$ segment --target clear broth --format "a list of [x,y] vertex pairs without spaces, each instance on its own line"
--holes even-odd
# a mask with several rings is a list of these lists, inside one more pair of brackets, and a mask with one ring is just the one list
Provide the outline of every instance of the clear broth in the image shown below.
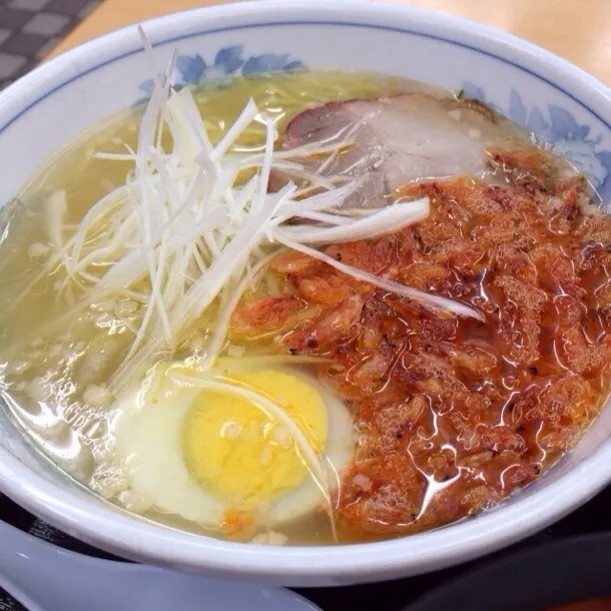
[[[87,389],[104,384],[116,369],[132,335],[124,321],[116,316],[117,308],[127,311],[134,305],[129,301],[96,304],[76,319],[69,316],[76,294],[59,298],[58,285],[63,276],[54,270],[44,272],[44,257],[38,257],[34,246],[48,241],[49,197],[57,190],[65,190],[68,206],[66,222],[75,228],[90,207],[113,187],[124,183],[131,163],[98,159],[93,156],[96,151],[123,153],[126,144],[136,149],[137,129],[142,112],[140,108],[115,117],[62,150],[41,169],[3,214],[3,239],[0,249],[0,279],[3,289],[0,299],[0,340],[2,347],[2,393],[9,412],[35,446],[61,469],[103,497],[113,501],[126,486],[121,475],[112,465],[113,440],[108,434],[115,413],[112,408],[93,404],[85,400]],[[215,141],[239,114],[250,97],[277,120],[277,127],[280,134],[290,118],[304,109],[334,100],[377,97],[402,92],[424,92],[448,95],[418,83],[374,75],[331,72],[307,72],[236,81],[196,92],[196,101],[206,119],[211,139]],[[331,543],[333,539],[327,516],[320,512],[282,527],[292,544],[312,544]],[[206,528],[177,516],[145,511],[142,517],[177,529],[223,537],[221,530]],[[237,145],[242,150],[261,150],[264,131],[262,126],[244,135]],[[530,148],[529,136],[507,120],[503,125],[506,139]],[[265,347],[254,342],[246,356],[264,353]],[[340,539],[348,543],[354,538],[347,531]],[[203,328],[198,330],[203,338],[208,330]]]
[[[56,273],[40,274],[40,259],[29,255],[30,245],[47,242],[48,200],[52,193],[60,189],[65,191],[68,205],[66,223],[76,226],[91,206],[113,188],[123,183],[132,163],[94,158],[96,152],[125,153],[125,145],[136,148],[138,128],[143,108],[137,108],[112,118],[61,150],[41,168],[3,213],[4,238],[0,248],[0,280],[3,290],[0,300],[0,338],[3,348],[3,396],[10,413],[37,449],[61,469],[105,498],[112,499],[123,486],[121,476],[112,468],[105,469],[104,462],[113,445],[107,434],[114,412],[110,409],[87,405],[82,398],[87,387],[104,383],[116,368],[130,336],[129,332],[111,312],[112,304],[97,304],[75,322],[55,324],[72,305],[57,296],[56,283],[62,278]],[[369,74],[312,71],[295,74],[229,81],[194,92],[213,144],[240,113],[250,98],[275,119],[280,134],[290,118],[306,108],[330,101],[391,95],[401,92],[438,91],[415,82]],[[328,516],[317,514],[290,524],[283,530],[295,544],[319,544],[332,540]],[[141,516],[173,528],[222,537],[222,532],[204,528],[179,516],[147,511]],[[253,129],[239,140],[236,146],[243,150],[262,150],[264,127]],[[12,305],[19,296],[19,307],[12,310]],[[248,354],[260,353],[256,345]]]

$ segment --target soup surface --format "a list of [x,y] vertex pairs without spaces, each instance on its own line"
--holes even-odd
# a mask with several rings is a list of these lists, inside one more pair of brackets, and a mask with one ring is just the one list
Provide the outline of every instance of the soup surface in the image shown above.
[[170,93],[167,101],[117,117],[59,153],[4,211],[0,264],[2,340],[2,391],[6,408],[36,447],[59,467],[108,500],[138,516],[178,528],[241,541],[302,544],[362,541],[431,529],[482,512],[535,480],[570,449],[599,413],[609,393],[611,223],[582,175],[515,125],[478,102],[415,83],[365,74],[307,72],[231,82],[201,91]]

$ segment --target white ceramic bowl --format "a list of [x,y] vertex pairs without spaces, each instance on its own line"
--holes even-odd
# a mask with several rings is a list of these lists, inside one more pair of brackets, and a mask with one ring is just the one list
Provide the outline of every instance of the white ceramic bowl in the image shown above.
[[[448,16],[377,3],[322,3],[276,0],[198,10],[159,18],[144,25],[160,62],[165,62],[177,46],[180,52],[176,81],[191,83],[223,73],[250,74],[269,69],[289,69],[299,66],[379,71],[425,81],[451,89],[466,88],[557,145],[570,159],[587,173],[606,201],[611,194],[611,97],[607,88],[569,63],[512,36]],[[75,536],[97,546],[132,559],[183,568],[212,575],[246,577],[292,586],[349,584],[417,574],[461,562],[496,549],[531,534],[584,503],[611,480],[611,414],[607,411],[572,454],[532,487],[483,516],[431,532],[385,542],[335,547],[281,548],[227,543],[137,521],[70,482],[38,457],[0,411],[0,489],[29,510]],[[147,95],[149,73],[136,28],[132,26],[85,44],[40,67],[0,94],[0,202],[7,202],[43,160],[85,130]]]

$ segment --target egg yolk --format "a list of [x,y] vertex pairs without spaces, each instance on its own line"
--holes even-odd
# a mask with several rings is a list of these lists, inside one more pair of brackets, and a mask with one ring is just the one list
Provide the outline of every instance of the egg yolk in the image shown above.
[[[285,491],[302,484],[309,472],[287,425],[272,418],[258,405],[244,398],[225,393],[204,391],[194,400],[183,425],[182,448],[184,461],[193,479],[208,492],[237,506],[249,509],[265,501],[270,501]],[[317,390],[299,377],[282,371],[260,370],[232,376],[228,379],[264,395],[285,410],[317,453],[323,452],[327,442],[328,417],[324,402]]]

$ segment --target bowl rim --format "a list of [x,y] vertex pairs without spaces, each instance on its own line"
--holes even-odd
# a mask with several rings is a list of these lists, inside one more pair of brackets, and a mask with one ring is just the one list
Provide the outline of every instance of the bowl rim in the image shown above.
[[[336,546],[274,547],[224,542],[141,521],[100,504],[95,497],[82,499],[47,480],[0,447],[0,489],[23,507],[58,527],[102,549],[133,559],[222,575],[236,575],[288,585],[343,585],[417,574],[453,565],[498,549],[538,531],[590,499],[611,480],[611,443],[607,443],[584,461],[539,492],[535,491],[476,518],[432,531],[386,541]],[[547,51],[507,33],[454,16],[409,7],[362,0],[343,0],[332,7],[303,0],[261,0],[239,4],[239,15],[234,4],[196,9],[167,15],[142,22],[154,46],[176,41],[176,32],[181,32],[180,39],[225,30],[271,25],[326,23],[339,26],[347,24],[425,34],[482,52],[514,65],[557,87],[597,116],[610,130],[611,91],[589,74]],[[53,58],[0,93],[0,133],[41,100],[68,83],[100,67],[142,50],[135,26],[129,26],[90,41]],[[205,28],[207,22],[218,27]],[[587,106],[580,98],[588,98]]]

